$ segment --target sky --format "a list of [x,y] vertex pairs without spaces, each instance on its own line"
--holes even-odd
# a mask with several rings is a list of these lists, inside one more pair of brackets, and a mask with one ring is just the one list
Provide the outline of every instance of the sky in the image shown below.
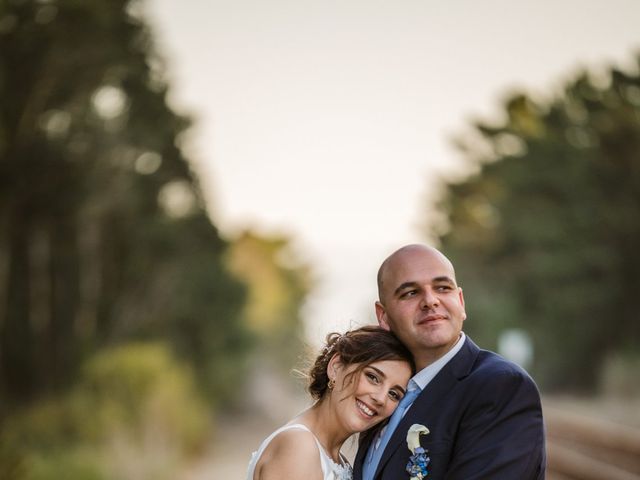
[[640,50],[640,3],[636,0],[482,0],[393,0],[146,0],[145,10],[158,50],[165,61],[171,91],[170,102],[176,111],[190,115],[196,123],[182,143],[201,180],[214,222],[229,237],[248,227],[265,234],[286,234],[293,239],[296,253],[313,266],[318,282],[305,308],[308,339],[315,344],[327,333],[374,321],[375,275],[380,262],[396,248],[407,243],[431,241],[426,232],[443,179],[462,176],[468,167],[453,147],[452,139],[466,131],[475,119],[499,119],[501,101],[514,91],[525,91],[539,98],[548,98],[583,68],[601,72],[610,64],[631,69]]

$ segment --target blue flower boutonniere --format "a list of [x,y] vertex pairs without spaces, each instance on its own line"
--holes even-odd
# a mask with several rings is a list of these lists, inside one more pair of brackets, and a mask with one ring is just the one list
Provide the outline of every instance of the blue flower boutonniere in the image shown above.
[[430,462],[430,458],[428,456],[428,451],[421,447],[419,439],[421,435],[429,434],[429,430],[424,425],[418,424],[414,424],[410,428],[407,434],[407,445],[412,454],[406,467],[406,471],[410,474],[410,480],[423,480],[428,474],[427,468]]

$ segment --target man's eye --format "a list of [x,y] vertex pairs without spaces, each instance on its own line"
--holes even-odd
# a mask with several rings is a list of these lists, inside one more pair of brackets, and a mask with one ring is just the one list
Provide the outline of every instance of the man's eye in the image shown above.
[[417,292],[416,290],[405,291],[401,296],[401,298],[405,298],[414,296],[418,293]]

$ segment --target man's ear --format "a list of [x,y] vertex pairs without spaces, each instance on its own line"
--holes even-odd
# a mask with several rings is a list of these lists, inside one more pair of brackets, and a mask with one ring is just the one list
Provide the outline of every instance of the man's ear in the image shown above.
[[459,293],[458,291],[459,296],[459,300],[463,309],[463,321],[466,320],[467,315],[466,314],[466,310],[464,310],[465,304],[464,299],[463,292],[462,288],[459,287]]
[[380,327],[390,332],[390,326],[388,322],[388,319],[385,308],[380,301],[375,301],[375,311],[378,322]]

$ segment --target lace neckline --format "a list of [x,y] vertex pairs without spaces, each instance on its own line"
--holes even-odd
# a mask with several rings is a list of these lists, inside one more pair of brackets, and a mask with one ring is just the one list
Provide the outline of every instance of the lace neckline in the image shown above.
[[346,462],[340,465],[331,459],[332,468],[333,472],[337,475],[340,480],[352,480],[352,466],[347,462],[343,459]]
[[346,458],[340,453],[340,463],[334,461],[332,457],[328,453],[316,437],[317,442],[319,447],[324,455],[328,460],[330,462],[335,473],[342,475],[346,474],[351,472],[352,468]]

